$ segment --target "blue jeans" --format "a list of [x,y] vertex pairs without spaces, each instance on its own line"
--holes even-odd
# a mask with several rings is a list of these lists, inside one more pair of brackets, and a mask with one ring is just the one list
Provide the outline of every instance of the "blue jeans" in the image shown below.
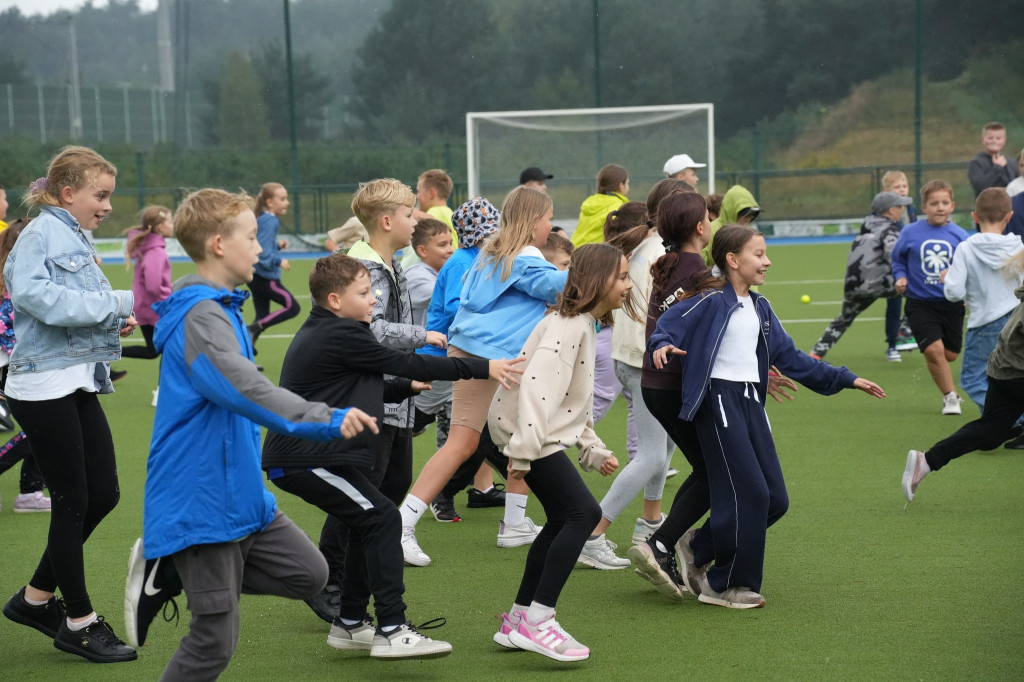
[[989,357],[996,347],[999,334],[1009,319],[1010,312],[1003,316],[984,325],[966,330],[965,341],[962,358],[962,366],[960,380],[960,386],[966,393],[978,406],[981,412],[984,412],[985,395],[988,389],[987,364]]

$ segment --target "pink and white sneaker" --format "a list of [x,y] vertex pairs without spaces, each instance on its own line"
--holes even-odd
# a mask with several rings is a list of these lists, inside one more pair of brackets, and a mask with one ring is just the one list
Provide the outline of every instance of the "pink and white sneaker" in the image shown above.
[[496,643],[506,648],[513,649],[518,649],[519,647],[512,643],[509,638],[510,634],[516,630],[522,618],[522,612],[512,612],[511,614],[502,612],[501,616],[496,616],[500,622],[499,630],[494,634],[493,639]]
[[509,641],[518,648],[541,654],[555,660],[567,662],[586,660],[590,654],[589,648],[579,643],[559,625],[553,615],[550,619],[535,625],[529,622],[525,614],[521,619],[516,630],[512,631],[509,636]]
[[51,499],[45,496],[41,490],[36,492],[18,495],[14,503],[13,508],[14,512],[19,513],[47,513],[51,511]]

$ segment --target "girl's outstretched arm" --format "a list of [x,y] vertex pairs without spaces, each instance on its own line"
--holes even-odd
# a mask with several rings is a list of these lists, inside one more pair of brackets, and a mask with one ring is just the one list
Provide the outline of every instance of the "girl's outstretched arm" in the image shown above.
[[880,399],[886,397],[886,395],[882,388],[873,382],[870,381],[863,378],[857,378],[854,382],[853,387],[865,392],[870,395]]

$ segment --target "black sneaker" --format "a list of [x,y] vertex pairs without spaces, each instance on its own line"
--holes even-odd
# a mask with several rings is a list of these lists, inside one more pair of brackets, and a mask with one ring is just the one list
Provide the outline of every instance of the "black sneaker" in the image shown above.
[[1019,434],[1013,438],[1004,443],[1003,447],[1006,449],[1015,450],[1024,450],[1024,434]]
[[115,382],[126,376],[127,372],[126,370],[116,370],[110,369],[110,381]]
[[310,598],[303,600],[318,617],[327,622],[333,624],[335,620],[340,614],[340,605],[341,591],[339,585],[332,583],[328,583],[322,591]]
[[45,605],[33,606],[24,599],[25,588],[23,587],[7,601],[3,608],[3,614],[9,619],[17,623],[32,627],[52,638],[56,636],[60,624],[65,620],[66,615],[63,601],[52,596]]
[[258,323],[255,322],[247,325],[247,330],[250,336],[254,356],[258,355],[258,351],[256,349],[256,342],[263,330]]
[[7,431],[13,430],[15,426],[7,401],[6,397],[1,390],[0,393],[0,430]]
[[657,591],[673,599],[681,599],[687,589],[677,567],[675,553],[670,551],[663,552],[659,550],[655,542],[650,539],[645,542],[633,546],[628,550],[627,555],[633,564],[637,574],[652,584]]
[[453,498],[440,493],[429,506],[436,520],[440,522],[460,522],[461,518],[455,509]]
[[467,507],[472,508],[504,507],[505,503],[504,484],[495,484],[491,489],[486,492],[482,492],[474,488],[469,489]]
[[66,620],[62,622],[54,640],[54,646],[60,650],[80,656],[97,663],[111,663],[132,661],[137,659],[137,651],[123,642],[114,632],[103,616],[99,616],[96,621],[79,631],[73,631],[68,628]]
[[[125,612],[126,637],[132,646],[141,647],[145,642],[150,624],[162,609],[165,622],[170,622],[177,619],[178,607],[173,598],[181,593],[182,586],[172,559],[168,556],[149,560],[144,559],[142,540],[138,539],[134,545],[130,555],[124,600]],[[169,604],[172,610],[169,614],[167,610]]]

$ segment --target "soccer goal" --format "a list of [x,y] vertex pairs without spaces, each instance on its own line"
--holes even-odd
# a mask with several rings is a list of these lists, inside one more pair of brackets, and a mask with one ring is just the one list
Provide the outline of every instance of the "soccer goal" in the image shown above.
[[609,162],[626,167],[630,177],[630,199],[644,201],[651,186],[666,176],[662,171],[665,161],[677,154],[689,154],[697,163],[706,163],[708,167],[697,170],[700,178],[699,192],[714,193],[714,135],[713,104],[698,104],[527,111],[471,112],[466,114],[468,188],[470,197],[485,196],[499,206],[507,192],[517,185],[521,170],[534,166],[556,177],[547,184],[555,205],[555,218],[563,221],[576,220],[581,202],[596,191],[596,173]]

